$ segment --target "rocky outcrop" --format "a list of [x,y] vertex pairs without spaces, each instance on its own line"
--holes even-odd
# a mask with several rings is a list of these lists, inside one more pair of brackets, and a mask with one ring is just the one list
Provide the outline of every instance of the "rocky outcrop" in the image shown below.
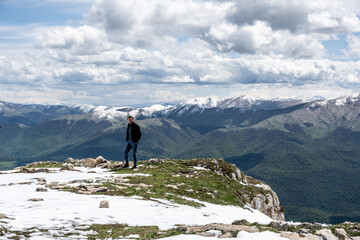
[[[250,233],[254,233],[264,231],[273,231],[274,228],[279,231],[275,231],[280,234],[281,237],[292,240],[342,240],[346,239],[351,240],[359,240],[360,237],[349,237],[348,233],[343,229],[336,226],[327,226],[317,225],[318,230],[313,233],[314,228],[302,228],[304,226],[298,225],[298,226],[292,225],[291,226],[292,231],[284,230],[284,226],[288,227],[288,223],[284,222],[277,222],[275,221],[268,225],[261,225],[248,223],[246,220],[238,220],[233,222],[233,224],[223,224],[215,223],[198,226],[192,226],[182,225],[178,226],[178,230],[184,231],[187,234],[194,234],[202,236],[210,237],[227,238],[231,238],[236,237],[236,234],[240,231],[244,231]],[[350,224],[344,225],[347,228],[351,228],[355,225],[352,223],[348,223]],[[335,233],[334,235],[333,231],[329,227],[333,228]],[[299,231],[299,226],[302,230],[303,231]],[[315,227],[313,223],[311,227]],[[306,225],[308,227],[311,225]]]
[[83,166],[84,164],[85,159],[75,159],[71,157],[70,157],[66,159],[65,162],[66,163],[71,164],[75,166]]
[[285,221],[285,209],[280,206],[280,202],[278,197],[276,193],[265,183],[247,176],[241,172],[239,168],[238,168],[233,164],[228,163],[221,159],[218,160],[219,163],[220,173],[244,184],[251,185],[266,190],[259,193],[254,196],[244,195],[244,197],[248,199],[248,206],[260,211],[275,220],[281,221]]
[[87,167],[92,168],[96,167],[97,164],[95,159],[91,158],[87,158],[84,162],[84,167]]
[[16,171],[17,169],[19,173],[34,173],[45,172],[47,173],[51,171],[48,169],[43,168],[37,169],[33,167],[17,167],[19,168],[15,168]]
[[287,222],[274,221],[270,223],[270,226],[274,228],[275,229],[282,231],[286,231],[288,230],[288,226],[289,226]]
[[[194,159],[192,160],[186,160],[186,164],[195,168],[195,170],[191,172],[185,173],[186,177],[196,177],[196,168],[205,168],[225,177],[238,181],[242,186],[246,186],[246,189],[234,189],[241,199],[244,204],[265,214],[275,220],[281,221],[285,221],[284,208],[280,206],[279,200],[275,192],[269,186],[262,182],[245,175],[233,164],[227,162],[222,159]],[[101,156],[96,157],[98,158],[75,159],[70,157],[66,159],[64,164],[60,165],[62,170],[75,171],[74,166],[81,166],[89,168],[93,168],[98,167],[110,169],[116,169],[122,167],[124,163],[111,161],[107,160]],[[49,169],[39,169],[35,167],[48,166],[52,166],[61,163],[51,162],[37,162],[30,165],[31,167],[20,168],[20,172],[29,173],[33,173],[41,171],[49,171]],[[177,160],[161,159],[154,158],[144,162],[151,167],[155,166],[157,164],[170,163],[175,164]],[[84,194],[90,194],[97,190],[93,189],[91,190],[79,189],[75,191]],[[62,188],[62,186],[52,186],[52,188]],[[216,191],[210,194],[216,197]]]
[[101,156],[99,156],[95,159],[96,161],[96,165],[102,164],[107,162],[106,159]]
[[304,234],[300,234],[292,232],[281,232],[281,237],[287,238],[291,240],[325,240],[322,237],[318,236],[308,233]]
[[347,235],[346,231],[345,230],[341,228],[342,229],[335,229],[335,234],[339,239],[344,240],[350,240],[350,239]]
[[[276,193],[272,190],[270,186],[259,180],[249,177],[242,173],[240,169],[233,164],[227,162],[222,159],[209,159],[212,161],[203,161],[200,159],[195,159],[193,160],[189,160],[189,164],[194,165],[208,169],[217,173],[235,180],[246,186],[250,186],[254,187],[258,189],[258,193],[253,192],[249,194],[250,191],[242,193],[242,196],[247,205],[265,214],[275,220],[281,221],[285,221],[285,210],[280,204],[279,198]],[[156,163],[162,163],[166,161],[159,159],[151,159],[147,162]]]
[[124,165],[122,164],[124,163],[107,160],[103,157],[101,156],[96,157],[98,158],[75,159],[70,157],[65,160],[66,165],[67,164],[71,164],[74,166],[82,166],[90,168],[101,167],[99,168],[115,169],[119,168]]
[[[194,167],[194,171],[190,171],[182,173],[188,178],[194,177],[196,178],[199,173],[196,169],[206,169],[228,178],[232,179],[240,183],[240,189],[234,189],[240,201],[246,205],[263,213],[275,220],[281,221],[285,221],[284,208],[280,206],[279,198],[271,188],[263,182],[252,178],[242,173],[240,169],[233,164],[227,162],[222,159],[193,159],[191,160],[185,160],[184,164],[190,167]],[[49,161],[32,163],[24,167],[18,168],[19,172],[25,173],[48,172],[53,171],[47,168],[60,167],[62,171],[74,171],[76,166],[91,168],[100,167],[114,170],[123,166],[123,162],[116,162],[107,160],[101,156],[96,157],[98,158],[75,159],[70,157],[65,160],[65,163],[53,162]],[[151,158],[145,162],[149,168],[156,167],[157,164],[162,164],[167,163],[176,164],[176,160]],[[91,194],[94,192],[98,192],[98,189],[92,188],[94,189],[75,189],[74,191],[84,194]],[[65,187],[63,186],[54,185],[50,188],[62,189]],[[215,199],[217,194],[217,190],[209,193]],[[45,185],[47,183],[41,182],[37,184]],[[177,186],[173,186],[172,187],[177,188]]]
[[265,195],[261,194],[258,194],[250,199],[250,206],[255,209],[256,209],[265,214],[269,216],[274,220],[285,221],[284,208],[280,206],[280,202],[276,194],[276,193],[271,190],[270,192]]
[[315,233],[315,235],[319,236],[323,239],[328,240],[338,240],[338,237],[337,237],[333,235],[331,230],[329,229],[320,229],[322,230],[317,230]]

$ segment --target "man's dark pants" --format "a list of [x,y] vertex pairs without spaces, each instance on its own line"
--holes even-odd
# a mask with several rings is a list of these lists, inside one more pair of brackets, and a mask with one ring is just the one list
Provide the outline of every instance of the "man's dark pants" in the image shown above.
[[135,143],[131,141],[128,141],[124,152],[126,165],[129,165],[128,154],[131,149],[132,149],[133,154],[134,166],[135,167],[137,166],[136,151],[137,153],[138,142]]

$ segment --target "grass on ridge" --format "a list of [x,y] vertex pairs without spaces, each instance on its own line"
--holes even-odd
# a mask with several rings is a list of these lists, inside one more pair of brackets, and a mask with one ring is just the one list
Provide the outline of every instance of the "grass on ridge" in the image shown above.
[[[259,193],[266,193],[266,190],[250,185],[244,185],[235,180],[225,176],[223,174],[231,176],[231,174],[234,169],[233,165],[222,160],[206,159],[197,159],[195,160],[167,160],[163,163],[143,163],[136,172],[150,175],[152,176],[133,176],[127,177],[128,183],[135,185],[126,189],[117,190],[117,186],[105,186],[114,189],[106,194],[131,196],[135,195],[143,197],[144,199],[157,198],[170,200],[177,203],[198,207],[203,205],[199,203],[186,198],[196,199],[205,202],[224,205],[233,205],[243,207],[250,197],[254,196]],[[115,172],[121,174],[128,173],[133,173],[134,171],[130,169],[120,169]],[[194,169],[199,166],[206,168],[204,169]],[[119,184],[120,187],[126,187]]]

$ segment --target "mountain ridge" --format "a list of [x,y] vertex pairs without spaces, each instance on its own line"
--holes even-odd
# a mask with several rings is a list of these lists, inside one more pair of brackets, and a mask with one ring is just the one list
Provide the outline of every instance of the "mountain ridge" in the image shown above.
[[286,99],[280,100],[264,100],[260,98],[256,98],[245,95],[227,98],[213,97],[198,97],[187,100],[174,105],[166,105],[156,104],[149,107],[140,108],[124,106],[113,107],[100,105],[100,106],[85,104],[76,104],[71,106],[63,105],[52,105],[30,104],[17,104],[8,102],[0,101],[0,114],[4,116],[14,114],[14,116],[19,115],[23,113],[27,115],[36,113],[44,115],[55,113],[53,117],[59,117],[74,114],[92,114],[98,118],[112,120],[116,119],[123,120],[129,115],[133,115],[135,117],[147,118],[156,117],[165,117],[176,114],[179,116],[189,108],[194,107],[199,110],[209,108],[218,108],[222,109],[231,108],[237,108],[245,110],[283,108],[295,105],[305,101],[301,100]]

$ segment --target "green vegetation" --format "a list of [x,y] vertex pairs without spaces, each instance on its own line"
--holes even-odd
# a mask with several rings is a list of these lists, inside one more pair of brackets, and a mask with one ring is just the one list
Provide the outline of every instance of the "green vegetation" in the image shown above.
[[7,156],[0,156],[0,170],[7,170],[12,169],[16,166],[17,160],[16,158]]
[[14,168],[16,166],[16,162],[12,161],[8,162],[3,161],[5,162],[0,162],[0,170],[5,170]]
[[360,132],[354,132],[348,129],[338,129],[325,138],[314,139],[303,132],[301,128],[296,126],[287,126],[287,131],[260,129],[247,129],[239,131],[215,131],[205,136],[186,150],[177,155],[188,158],[199,157],[222,157],[226,160],[235,164],[246,174],[262,180],[269,184],[278,195],[281,203],[286,209],[285,213],[287,220],[315,222],[338,223],[348,221],[360,222],[360,214],[357,210],[360,199],[360,184]]
[[360,223],[348,223],[344,224],[344,223],[342,224],[334,225],[330,225],[329,227],[332,231],[334,234],[335,230],[336,229],[337,229],[341,228],[345,230],[349,237],[356,237],[360,236]]
[[[241,184],[238,180],[243,180],[244,175],[236,171],[236,166],[221,159],[203,159],[181,160],[158,160],[162,163],[157,163],[145,161],[139,161],[136,173],[145,175],[134,175],[134,170],[127,168],[121,168],[112,171],[119,174],[130,174],[130,176],[125,176],[119,181],[112,181],[104,182],[100,185],[91,186],[93,194],[117,196],[138,196],[156,201],[156,199],[165,199],[175,203],[197,207],[205,206],[199,201],[223,205],[243,206],[258,194],[266,194],[271,192],[255,185],[263,182],[249,177],[245,180],[254,185],[249,185]],[[59,163],[54,162],[41,162],[26,165],[32,167],[56,167]],[[87,192],[91,190],[69,186],[65,186],[60,190],[78,193]],[[235,174],[237,176],[237,180],[233,179]]]
[[[131,226],[124,224],[116,223],[118,224],[93,224],[89,226],[81,225],[75,227],[75,232],[66,233],[61,236],[54,237],[55,239],[60,237],[71,238],[76,238],[81,235],[87,235],[87,239],[91,240],[100,239],[117,239],[121,238],[142,240],[149,239],[157,239],[184,234],[199,234],[204,233],[209,230],[221,230],[216,225],[210,226],[213,224],[194,226],[178,225],[177,227],[167,230],[161,230],[156,226]],[[336,234],[336,229],[344,229],[349,237],[356,237],[360,236],[360,224],[348,222],[343,224],[323,226],[314,224],[310,224],[311,226],[307,224],[293,225],[288,225],[287,232],[296,232],[303,228],[309,229],[312,234],[321,229],[326,228],[330,229],[335,236]],[[21,231],[14,231],[4,228],[0,228],[0,236],[7,234],[13,235],[7,239],[20,239],[29,238],[34,231],[39,231],[45,234],[43,235],[51,236],[53,231],[57,229],[40,229],[32,228]],[[280,228],[275,227],[271,224],[263,225],[256,223],[250,223],[243,219],[240,223],[236,223],[236,225],[240,225],[254,227],[260,231],[271,231],[277,233],[281,232]],[[233,237],[236,237],[239,231],[230,231]],[[300,237],[305,235],[299,233]],[[190,229],[193,227],[195,228],[194,230]],[[87,233],[92,230],[92,233]],[[223,235],[226,232],[222,231]]]
[[155,239],[177,235],[185,233],[184,229],[180,228],[171,229],[166,231],[159,231],[159,228],[156,226],[129,226],[125,224],[106,224],[104,225],[100,224],[94,224],[90,226],[90,230],[97,232],[97,234],[88,237],[89,240],[102,239],[116,239],[120,237],[124,237],[132,235],[137,235],[138,237],[133,236],[136,239],[142,240],[149,239]]
[[[106,194],[115,195],[134,196],[132,195],[140,196],[146,199],[166,199],[178,203],[198,207],[202,206],[202,204],[186,198],[198,199],[196,200],[218,204],[242,206],[249,201],[248,199],[260,193],[264,194],[268,192],[262,188],[255,187],[250,185],[242,185],[237,181],[230,178],[235,171],[235,166],[220,159],[195,159],[191,160],[167,160],[163,163],[156,164],[152,163],[144,163],[138,168],[137,173],[148,174],[152,176],[135,176],[125,177],[128,179],[127,184],[103,184],[110,189]],[[133,171],[128,169],[115,170],[118,173],[133,173]],[[200,166],[202,169],[195,169]],[[254,183],[258,180],[253,179]],[[248,196],[246,199],[244,195]]]

